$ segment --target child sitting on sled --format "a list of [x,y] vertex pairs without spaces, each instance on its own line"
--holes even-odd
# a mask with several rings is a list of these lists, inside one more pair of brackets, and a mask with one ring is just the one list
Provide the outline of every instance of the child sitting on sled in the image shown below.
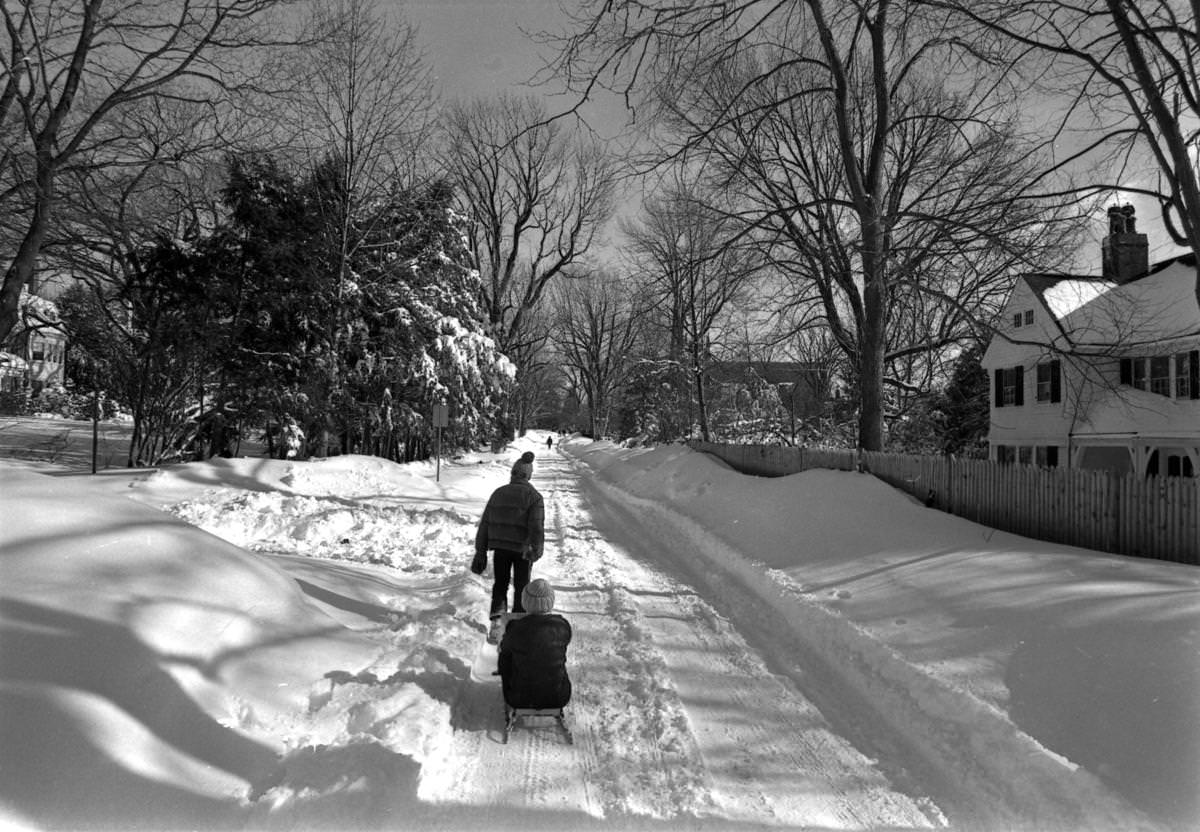
[[570,701],[572,689],[566,669],[566,650],[572,636],[571,626],[564,617],[553,612],[555,596],[552,586],[545,579],[534,579],[522,591],[522,604],[526,614],[507,623],[499,648],[498,665],[504,700],[511,709],[561,709]]

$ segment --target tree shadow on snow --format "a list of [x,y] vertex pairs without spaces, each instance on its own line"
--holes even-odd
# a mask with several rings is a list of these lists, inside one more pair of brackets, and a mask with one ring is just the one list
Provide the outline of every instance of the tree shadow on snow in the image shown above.
[[238,801],[206,796],[146,777],[119,764],[79,719],[77,713],[46,697],[38,688],[0,689],[0,796],[0,800],[41,829],[92,829],[159,830],[175,828],[202,817],[206,829],[243,829],[247,809]]
[[223,815],[236,816],[236,802],[215,800],[146,778],[119,765],[123,750],[156,760],[153,749],[116,748],[101,726],[92,724],[68,701],[95,701],[120,710],[112,712],[134,720],[163,743],[192,758],[246,782],[250,793],[267,784],[281,772],[274,750],[215,722],[160,665],[161,658],[121,626],[12,599],[0,599],[0,683],[6,688],[0,736],[5,758],[20,763],[0,766],[0,792],[24,814],[53,826],[82,827],[161,828],[165,817],[177,826],[179,814],[213,818],[214,827]]
[[397,612],[387,606],[363,601],[323,588],[305,580],[297,578],[296,583],[305,594],[314,599],[337,609],[352,613],[367,620],[383,624],[388,624],[397,616]]

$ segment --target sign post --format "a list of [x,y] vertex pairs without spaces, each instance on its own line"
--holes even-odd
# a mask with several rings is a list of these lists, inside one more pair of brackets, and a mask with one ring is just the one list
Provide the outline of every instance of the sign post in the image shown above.
[[91,472],[94,476],[97,472],[98,440],[98,424],[100,416],[99,389],[97,388],[93,390],[92,412],[92,419],[93,423],[92,427]]
[[432,414],[432,424],[436,430],[436,458],[437,456],[435,481],[440,482],[440,447],[441,443],[442,429],[448,426],[448,406],[443,404],[433,405]]

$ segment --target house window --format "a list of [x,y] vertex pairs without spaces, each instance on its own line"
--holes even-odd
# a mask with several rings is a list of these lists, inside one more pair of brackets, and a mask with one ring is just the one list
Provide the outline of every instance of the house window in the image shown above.
[[1014,368],[1009,368],[1004,370],[1003,377],[1003,383],[1002,404],[1005,406],[1014,406],[1016,403],[1016,374]]
[[1020,446],[1018,449],[1018,462],[1023,465],[1030,465],[1033,460],[1033,448],[1030,446]]
[[1168,397],[1171,395],[1170,372],[1170,356],[1156,356],[1149,359],[1149,392]]
[[1175,396],[1179,399],[1200,399],[1200,350],[1194,350],[1189,352],[1177,354],[1175,358]]
[[1167,468],[1166,475],[1172,477],[1194,477],[1194,469],[1191,458],[1185,455],[1172,455],[1167,456]]
[[1028,310],[1024,312],[1024,325],[1029,326],[1033,324],[1034,318],[1034,314],[1033,310]]
[[994,372],[994,380],[995,388],[994,403],[995,407],[1018,406],[1023,406],[1023,367],[1017,367],[997,369]]
[[[1124,358],[1120,360],[1120,384],[1137,388],[1168,397],[1173,395],[1180,399],[1200,399],[1200,351],[1191,351],[1171,356]],[[1172,364],[1174,364],[1174,380],[1172,381]]]
[[44,344],[40,339],[36,339],[31,342],[31,361],[45,361],[45,351]]
[[1013,315],[1013,328],[1019,328],[1022,326],[1023,314],[1018,312]]
[[1035,450],[1035,464],[1041,468],[1056,468],[1058,464],[1058,446],[1037,446]]
[[1038,363],[1037,368],[1037,378],[1036,401],[1041,402],[1061,402],[1061,363],[1058,359],[1048,362]]
[[1016,459],[1016,451],[1015,446],[1005,445],[998,445],[996,448],[996,461],[1000,464],[1012,464]]
[[1145,359],[1140,358],[1136,358],[1131,360],[1133,361],[1133,371],[1132,386],[1138,389],[1146,390],[1148,386],[1147,381],[1146,363]]

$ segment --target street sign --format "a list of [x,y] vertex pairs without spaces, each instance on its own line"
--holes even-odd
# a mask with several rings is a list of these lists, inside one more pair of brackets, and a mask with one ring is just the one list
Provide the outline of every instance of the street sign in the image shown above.
[[444,428],[448,426],[448,405],[433,405],[432,412],[432,427]]

